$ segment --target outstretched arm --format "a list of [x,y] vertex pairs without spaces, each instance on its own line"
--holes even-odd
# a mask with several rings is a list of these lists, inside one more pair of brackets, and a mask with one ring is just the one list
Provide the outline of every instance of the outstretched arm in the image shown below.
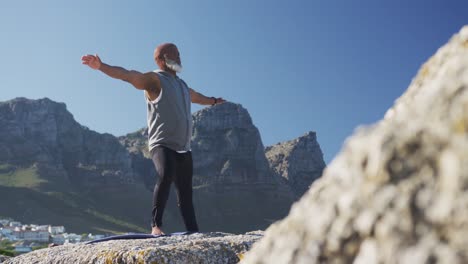
[[132,70],[128,70],[124,68],[116,66],[111,66],[102,62],[97,54],[95,55],[86,55],[82,57],[82,64],[87,65],[91,68],[96,70],[100,70],[107,75],[113,78],[119,79],[130,83],[136,88],[142,90],[147,90],[151,88],[155,88],[159,90],[159,80],[156,74],[148,73],[143,73],[136,71]]
[[190,87],[191,102],[203,105],[213,105],[222,103],[226,102],[223,98],[207,97],[202,94],[197,92],[191,88]]

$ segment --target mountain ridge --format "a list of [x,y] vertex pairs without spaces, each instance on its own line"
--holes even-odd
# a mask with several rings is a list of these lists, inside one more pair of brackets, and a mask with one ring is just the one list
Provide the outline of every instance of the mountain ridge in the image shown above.
[[[93,218],[92,225],[79,220],[70,227],[81,232],[86,226],[96,225],[96,229],[126,230],[131,226],[145,226],[149,224],[151,196],[157,177],[147,149],[147,131],[143,128],[118,138],[108,133],[99,133],[79,124],[63,103],[58,103],[46,98],[33,100],[22,97],[0,103],[0,161],[0,184],[8,188],[23,188],[26,196],[31,196],[30,192],[36,192],[40,200],[58,199],[55,204],[63,211],[63,217],[55,213],[54,217],[42,216],[41,211],[47,211],[44,205],[37,204],[38,209],[21,214],[0,202],[0,210],[10,211],[16,219],[27,221],[32,214],[38,220],[70,219],[70,215],[78,215],[81,219]],[[192,141],[194,161],[194,196],[195,206],[201,222],[208,223],[201,228],[218,229],[227,227],[226,231],[239,232],[264,228],[287,213],[293,201],[292,195],[287,187],[276,175],[271,173],[258,130],[254,125],[248,111],[239,104],[226,103],[212,107],[208,107],[193,114],[194,130]],[[167,221],[174,231],[183,228],[178,212],[173,208],[167,210]],[[15,208],[23,207],[18,196]],[[119,226],[120,219],[124,219],[124,226]],[[169,202],[176,203],[173,195]],[[248,214],[251,219],[242,219]],[[134,206],[131,201],[139,202]]]

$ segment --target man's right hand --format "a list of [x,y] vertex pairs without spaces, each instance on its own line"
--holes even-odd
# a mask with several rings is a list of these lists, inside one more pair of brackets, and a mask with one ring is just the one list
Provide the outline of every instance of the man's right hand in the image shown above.
[[86,55],[81,58],[82,62],[82,64],[87,65],[91,68],[97,70],[101,67],[102,63],[102,62],[98,55],[88,55],[90,54]]
[[127,82],[132,84],[135,88],[140,90],[144,90],[150,95],[150,99],[158,97],[161,89],[160,82],[157,74],[153,72],[143,73],[133,70],[128,70],[124,68],[117,66],[112,66],[102,62],[98,55],[89,55],[89,54],[82,57],[82,64],[87,65],[92,69],[99,70],[109,76],[113,78],[119,79]]

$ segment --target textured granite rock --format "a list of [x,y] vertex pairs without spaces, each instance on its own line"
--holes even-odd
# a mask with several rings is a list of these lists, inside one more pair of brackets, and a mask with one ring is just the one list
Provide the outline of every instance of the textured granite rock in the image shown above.
[[270,227],[265,233],[265,237],[254,246],[242,263],[463,263],[468,263],[468,42],[468,26],[466,26],[424,64],[405,93],[386,114],[383,120],[372,126],[360,128],[346,143],[342,151],[327,168],[323,176],[313,184],[310,190],[292,209],[288,217]]
[[253,124],[250,116],[245,108],[238,104],[228,102],[201,110],[193,114],[194,124],[192,140],[192,148],[194,156],[194,171],[196,175],[203,175],[202,184],[215,184],[223,188],[228,188],[237,184],[249,183],[250,184],[276,184],[277,178],[271,174],[264,152],[264,147],[258,130]]
[[132,240],[117,240],[98,243],[87,245],[82,243],[65,245],[34,251],[8,260],[3,263],[28,264],[34,263],[37,264],[65,264],[74,263],[78,264],[101,263],[105,264],[110,263],[123,263],[127,264],[136,263],[165,263],[169,264],[190,263],[212,263],[216,264],[227,263],[237,263],[246,251],[250,249],[253,243],[260,239],[263,233],[261,230],[240,235],[235,235],[224,233],[203,233],[188,235],[156,238],[154,239]]
[[320,177],[326,165],[323,159],[323,154],[319,144],[318,145],[316,134],[315,132],[309,132],[304,135],[296,139],[276,144],[272,146],[266,147],[265,152],[268,161],[272,170],[283,178],[293,191],[296,197],[297,198],[301,197],[309,188],[313,181]]
[[0,255],[0,263],[4,263],[4,261],[5,261],[10,258],[10,257],[2,255]]

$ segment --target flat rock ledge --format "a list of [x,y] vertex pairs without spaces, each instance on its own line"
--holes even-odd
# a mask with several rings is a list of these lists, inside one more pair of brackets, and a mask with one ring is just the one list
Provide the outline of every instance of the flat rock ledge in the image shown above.
[[82,243],[65,245],[34,251],[11,259],[7,259],[4,263],[45,264],[92,263],[96,264],[101,263],[109,264],[126,263],[163,263],[167,264],[176,263],[238,263],[242,258],[243,254],[249,250],[253,244],[263,236],[263,231],[255,231],[240,235],[216,232],[210,233],[199,233],[195,234],[166,237],[151,239],[119,240],[109,241],[92,244],[86,244]]

